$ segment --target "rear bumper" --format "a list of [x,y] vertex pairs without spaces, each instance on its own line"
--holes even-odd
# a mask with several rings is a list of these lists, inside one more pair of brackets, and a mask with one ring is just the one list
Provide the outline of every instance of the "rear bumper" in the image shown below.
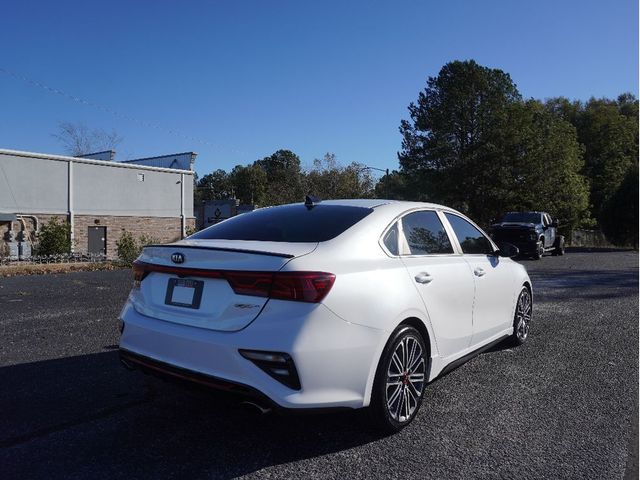
[[[265,399],[279,407],[289,409],[358,408],[368,405],[370,391],[378,358],[388,335],[384,331],[349,323],[338,317],[322,304],[309,304],[270,300],[256,320],[244,329],[236,332],[220,332],[151,318],[138,313],[128,302],[120,315],[125,326],[120,343],[122,359],[143,371],[167,378],[192,383],[233,394]],[[301,390],[294,390],[277,381],[239,353],[240,349],[289,353],[294,362],[300,379]]]
[[127,368],[139,370],[147,374],[168,380],[172,380],[181,383],[193,384],[232,395],[255,398],[266,399],[260,392],[248,386],[211,376],[170,365],[135,353],[121,348],[119,351],[119,356],[121,361]]

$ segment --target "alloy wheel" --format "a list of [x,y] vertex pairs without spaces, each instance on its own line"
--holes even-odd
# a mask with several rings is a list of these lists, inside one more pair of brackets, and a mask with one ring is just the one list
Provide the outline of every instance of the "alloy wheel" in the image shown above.
[[412,417],[420,403],[425,383],[426,363],[422,346],[418,338],[412,335],[407,335],[399,342],[394,351],[387,370],[386,389],[386,399],[387,409],[392,419],[400,423],[408,422]]
[[520,295],[516,309],[516,337],[522,342],[524,342],[528,336],[530,325],[532,310],[531,296],[527,288],[525,288]]

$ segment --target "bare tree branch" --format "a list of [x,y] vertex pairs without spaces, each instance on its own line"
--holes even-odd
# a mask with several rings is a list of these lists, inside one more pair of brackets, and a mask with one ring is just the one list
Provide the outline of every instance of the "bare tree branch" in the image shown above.
[[58,132],[52,135],[61,142],[66,152],[73,156],[79,156],[104,150],[114,150],[123,140],[121,136],[114,130],[110,132],[100,129],[90,130],[85,124],[81,123],[61,122],[58,127]]

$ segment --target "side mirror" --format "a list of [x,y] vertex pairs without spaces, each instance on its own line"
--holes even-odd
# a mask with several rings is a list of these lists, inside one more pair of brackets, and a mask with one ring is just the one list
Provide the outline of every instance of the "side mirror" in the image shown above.
[[501,242],[498,244],[499,250],[495,252],[495,255],[502,257],[513,258],[519,255],[519,249],[515,245],[505,242]]

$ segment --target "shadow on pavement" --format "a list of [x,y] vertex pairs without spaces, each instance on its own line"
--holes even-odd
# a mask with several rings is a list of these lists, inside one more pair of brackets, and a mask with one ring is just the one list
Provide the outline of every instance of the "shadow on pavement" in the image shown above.
[[381,438],[363,428],[362,413],[350,412],[300,416],[260,415],[233,407],[208,394],[187,391],[136,372],[128,372],[120,365],[116,351],[4,367],[0,369],[0,407],[4,413],[0,419],[0,458],[5,478],[71,478],[76,477],[107,478],[159,478],[172,471],[182,478],[230,478],[266,467],[343,450],[374,441]]

